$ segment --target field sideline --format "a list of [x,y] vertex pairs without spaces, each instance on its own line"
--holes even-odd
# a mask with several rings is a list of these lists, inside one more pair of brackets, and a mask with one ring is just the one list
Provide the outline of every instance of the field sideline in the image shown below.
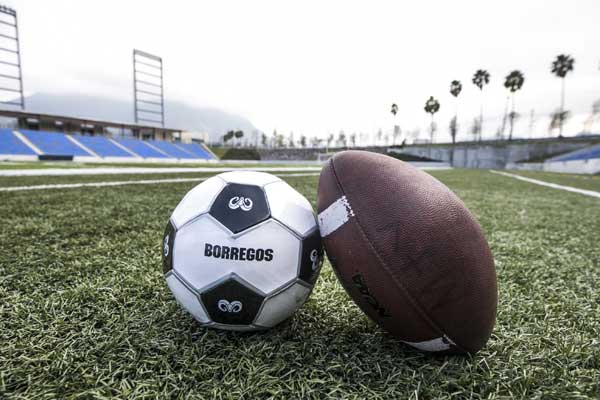
[[[271,331],[254,334],[238,334],[202,329],[177,306],[164,282],[160,262],[160,245],[164,226],[174,206],[196,182],[187,182],[9,192],[0,192],[0,212],[3,222],[0,253],[0,398],[168,398],[317,398],[370,399],[523,398],[590,399],[600,397],[600,199],[540,186],[481,170],[450,170],[429,172],[456,192],[475,214],[485,230],[495,258],[499,282],[498,321],[491,341],[480,353],[469,357],[434,357],[417,352],[384,333],[353,306],[326,263],[309,301],[294,317]],[[0,177],[0,187],[175,178],[178,174],[23,177]],[[600,191],[600,178],[517,172],[523,176],[587,190]],[[288,182],[315,203],[317,176],[286,176]],[[202,179],[213,173],[188,173],[182,177]]]

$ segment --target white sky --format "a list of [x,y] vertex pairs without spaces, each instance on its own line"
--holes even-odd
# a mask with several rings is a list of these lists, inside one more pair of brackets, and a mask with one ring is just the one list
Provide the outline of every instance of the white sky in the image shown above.
[[491,133],[497,129],[507,93],[503,86],[504,76],[517,67],[525,73],[526,83],[517,98],[517,108],[523,116],[515,131],[524,136],[532,107],[538,115],[535,136],[547,133],[546,115],[559,106],[560,80],[550,74],[550,63],[558,53],[570,53],[576,60],[574,73],[567,78],[567,108],[577,114],[570,123],[568,135],[582,129],[582,120],[588,114],[594,100],[600,98],[600,0],[454,1],[281,1],[87,1],[5,0],[5,4],[18,10],[26,92],[48,91],[58,93],[82,92],[125,99],[132,99],[131,51],[134,47],[164,57],[166,98],[242,114],[263,131],[325,136],[329,132],[374,132],[379,128],[390,130],[393,123],[389,109],[392,102],[399,104],[398,123],[404,128],[426,127],[428,119],[422,107],[430,94],[441,100],[441,111],[435,116],[440,126],[439,139],[446,139],[448,122],[454,111],[454,100],[448,92],[451,79],[463,81],[459,112],[462,131],[466,131],[479,111],[479,90],[470,82],[474,70],[485,67],[491,74],[491,84],[485,88],[485,131]]

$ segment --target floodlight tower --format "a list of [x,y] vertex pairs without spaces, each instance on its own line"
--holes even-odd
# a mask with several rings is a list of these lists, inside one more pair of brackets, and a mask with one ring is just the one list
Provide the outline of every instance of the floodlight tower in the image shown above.
[[136,49],[133,49],[133,69],[134,73],[133,77],[134,97],[134,118],[136,123],[141,121],[159,124],[164,128],[164,101],[163,78],[163,67],[162,58]]
[[0,5],[0,65],[2,66],[0,70],[0,93],[7,94],[12,94],[17,93],[19,96],[18,100],[7,100],[9,101],[0,100],[0,103],[9,105],[18,106],[23,110],[25,107],[21,62],[18,28],[17,14],[15,10],[5,6]]

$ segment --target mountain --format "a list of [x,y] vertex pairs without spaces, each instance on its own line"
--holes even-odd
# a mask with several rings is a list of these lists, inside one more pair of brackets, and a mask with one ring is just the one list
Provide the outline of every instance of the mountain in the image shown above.
[[[109,120],[119,122],[133,122],[133,106],[132,102],[117,99],[76,94],[68,94],[58,95],[41,92],[25,97],[26,111],[44,113],[55,114],[94,119]],[[212,140],[216,140],[229,130],[241,130],[247,133],[257,130],[249,120],[241,116],[225,112],[214,108],[198,107],[181,102],[173,101],[165,101],[165,127],[193,131],[208,132]]]

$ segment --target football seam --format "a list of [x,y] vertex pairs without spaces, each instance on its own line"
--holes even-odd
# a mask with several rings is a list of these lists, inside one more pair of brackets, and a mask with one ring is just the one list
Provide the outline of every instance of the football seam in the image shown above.
[[[413,297],[404,286],[401,282],[399,282],[391,272],[389,268],[378,252],[372,242],[362,228],[357,212],[354,215],[356,225],[360,233],[363,237],[388,275],[389,275],[398,288],[401,290],[412,306],[423,319],[435,330],[437,330],[441,337],[447,335],[442,328],[425,312],[420,304]],[[335,156],[330,161],[330,168],[333,174],[336,184],[344,197],[346,194],[335,170],[334,162]],[[451,338],[455,346],[462,351],[468,351],[463,347],[456,342],[455,338]]]

